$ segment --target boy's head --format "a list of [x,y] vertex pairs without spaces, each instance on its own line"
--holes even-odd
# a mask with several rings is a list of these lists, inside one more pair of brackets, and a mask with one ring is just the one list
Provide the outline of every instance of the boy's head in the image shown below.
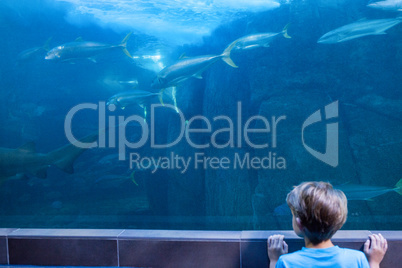
[[322,182],[304,182],[294,188],[287,196],[287,203],[291,210],[293,215],[300,224],[302,228],[302,233],[315,245],[320,243],[329,239],[334,235],[336,231],[340,229],[346,220],[347,214],[347,201],[346,197],[342,191],[333,188],[330,183]]

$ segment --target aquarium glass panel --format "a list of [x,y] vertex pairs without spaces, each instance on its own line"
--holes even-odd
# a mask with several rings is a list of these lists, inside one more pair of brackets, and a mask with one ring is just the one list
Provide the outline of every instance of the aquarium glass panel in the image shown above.
[[343,229],[402,230],[402,38],[401,1],[333,0],[130,0],[1,0],[0,5],[0,171],[0,227],[43,228],[112,228],[210,230],[273,230],[292,229],[291,212],[286,202],[287,193],[303,181],[324,181],[343,191],[348,199],[348,217]]

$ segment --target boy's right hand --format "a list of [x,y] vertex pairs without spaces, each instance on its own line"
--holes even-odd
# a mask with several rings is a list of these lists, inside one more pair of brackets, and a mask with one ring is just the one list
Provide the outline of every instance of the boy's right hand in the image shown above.
[[288,253],[288,247],[287,243],[283,240],[285,236],[281,235],[273,235],[269,237],[267,242],[268,246],[268,256],[271,263],[277,261],[281,255]]
[[365,253],[368,260],[371,268],[375,267],[379,267],[379,265],[383,258],[388,248],[388,245],[386,239],[380,234],[372,234],[374,235],[369,235],[369,239],[365,242],[364,247],[364,253]]

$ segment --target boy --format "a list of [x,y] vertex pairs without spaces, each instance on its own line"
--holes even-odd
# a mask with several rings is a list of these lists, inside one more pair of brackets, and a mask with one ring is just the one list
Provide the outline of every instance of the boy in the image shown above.
[[297,235],[304,238],[305,242],[305,247],[298,251],[288,254],[288,245],[283,241],[284,235],[276,235],[268,237],[268,254],[270,261],[270,268],[278,267],[349,267],[378,268],[384,256],[387,249],[387,242],[381,234],[377,235],[370,235],[368,240],[364,243],[364,251],[368,258],[360,251],[334,246],[330,239],[342,226],[345,223],[347,214],[347,199],[343,192],[333,188],[331,184],[324,182],[304,182],[293,189],[287,196],[286,201],[292,212],[293,216],[292,224],[294,230]]

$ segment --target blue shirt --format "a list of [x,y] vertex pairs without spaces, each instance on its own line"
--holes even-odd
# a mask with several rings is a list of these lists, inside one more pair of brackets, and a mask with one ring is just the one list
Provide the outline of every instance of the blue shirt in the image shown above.
[[281,255],[275,267],[277,268],[302,267],[304,268],[311,267],[317,268],[321,267],[342,268],[369,268],[369,263],[363,252],[351,249],[344,248],[340,248],[337,246],[321,249],[306,248],[304,247],[300,250],[292,253]]

